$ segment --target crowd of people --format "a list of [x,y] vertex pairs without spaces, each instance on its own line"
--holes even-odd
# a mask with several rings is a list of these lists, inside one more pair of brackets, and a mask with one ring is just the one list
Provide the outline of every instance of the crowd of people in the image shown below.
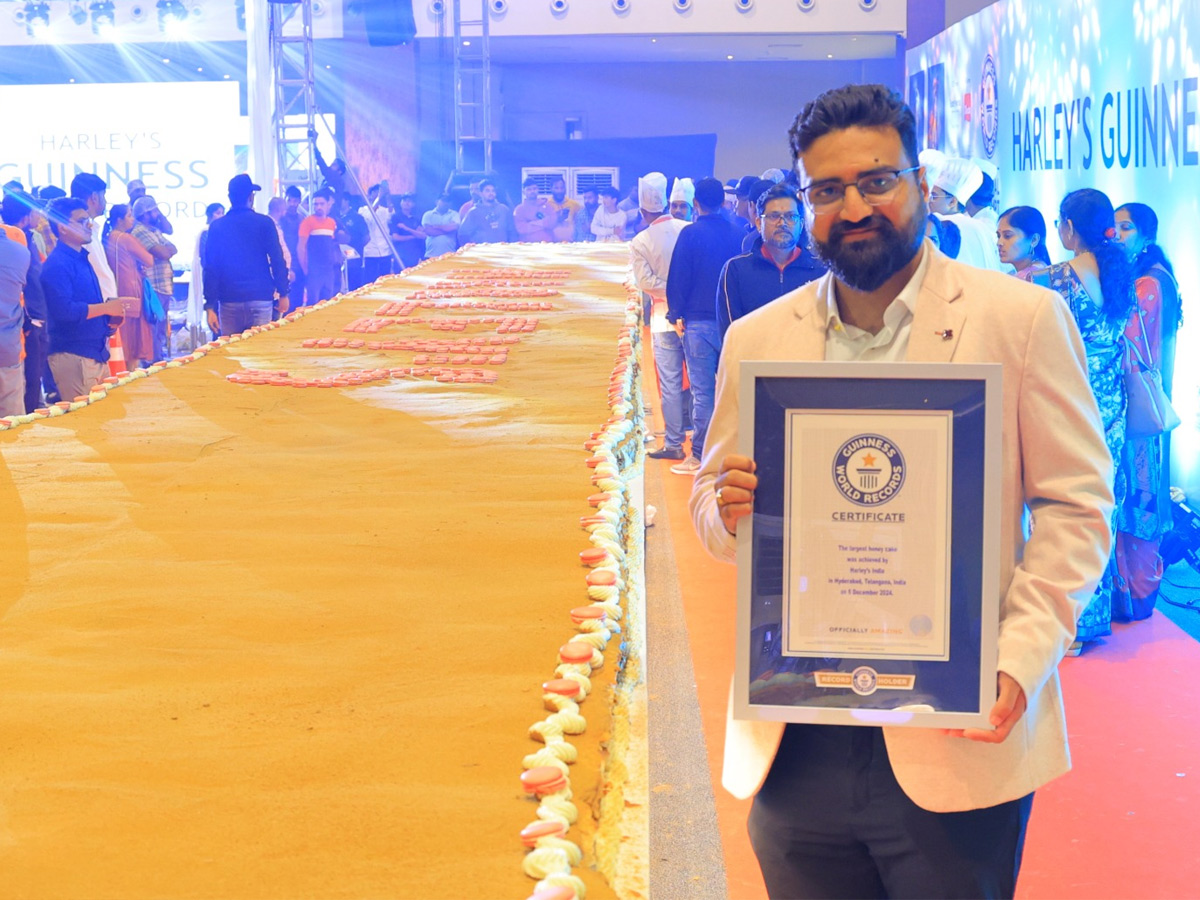
[[[722,340],[731,323],[825,273],[804,233],[805,209],[821,201],[790,172],[778,168],[727,182],[646,174],[623,196],[613,186],[584,191],[581,202],[567,196],[563,177],[543,196],[533,178],[522,184],[522,201],[511,208],[498,199],[496,184],[486,179],[470,183],[470,200],[455,210],[447,193],[419,217],[414,194],[391,195],[386,180],[370,187],[365,198],[351,192],[344,161],[328,164],[316,153],[325,183],[307,202],[295,186],[269,201],[266,216],[252,209],[259,187],[243,174],[229,182],[228,204],[210,204],[196,250],[193,280],[213,334],[240,331],[286,313],[292,303],[314,303],[467,243],[629,241],[632,271],[647,300],[664,428],[663,443],[648,454],[671,462],[670,472],[693,476],[699,469],[713,404]],[[997,211],[996,169],[988,163],[925,150],[913,171],[924,170],[927,205],[925,236],[943,253],[973,266],[1007,272],[1059,292],[1071,312],[1087,353],[1090,379],[1115,467],[1115,551],[1094,599],[1079,622],[1076,649],[1110,632],[1111,620],[1137,620],[1151,615],[1162,575],[1159,541],[1172,527],[1168,434],[1146,434],[1128,427],[1127,378],[1138,371],[1157,373],[1166,396],[1171,396],[1176,332],[1182,320],[1179,290],[1170,261],[1158,243],[1158,219],[1149,205],[1133,202],[1115,208],[1102,192],[1086,187],[1064,196],[1054,223],[1069,259],[1052,264],[1043,214],[1028,205]],[[5,185],[0,252],[0,415],[11,416],[84,393],[107,374],[111,333],[118,332],[127,366],[147,365],[166,354],[167,314],[174,291],[172,225],[140,181],[128,182],[128,201],[107,206],[107,185],[94,174],[80,173],[67,193],[51,187],[27,193],[19,183]],[[864,197],[894,189],[899,172],[857,184]]]
[[[1052,265],[1044,217],[1036,208],[1022,205],[997,212],[996,169],[986,161],[957,158],[926,150],[912,171],[924,170],[926,198],[925,236],[944,254],[976,267],[1004,272],[1059,292],[1072,316],[1086,351],[1090,381],[1114,464],[1114,551],[1096,594],[1079,621],[1073,653],[1110,632],[1111,621],[1143,620],[1153,612],[1164,568],[1158,545],[1173,523],[1169,481],[1169,432],[1150,433],[1127,426],[1130,415],[1126,381],[1146,372],[1159,379],[1166,397],[1171,395],[1177,331],[1182,321],[1180,294],[1171,263],[1158,242],[1158,220],[1152,208],[1136,201],[1114,208],[1106,194],[1087,187],[1065,195],[1054,219],[1060,242],[1071,258]],[[713,408],[717,363],[729,323],[824,274],[826,265],[810,251],[804,231],[805,196],[810,210],[822,201],[790,174],[774,169],[723,184],[715,179],[677,179],[669,196],[665,176],[653,172],[638,181],[641,219],[629,247],[635,280],[651,304],[650,324],[664,428],[663,442],[647,455],[673,461],[670,472],[693,476],[699,469]],[[857,190],[870,201],[895,189],[901,171],[859,181]]]

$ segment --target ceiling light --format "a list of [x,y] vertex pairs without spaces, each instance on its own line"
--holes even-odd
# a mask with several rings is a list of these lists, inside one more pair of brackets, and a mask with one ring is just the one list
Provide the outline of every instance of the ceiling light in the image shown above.
[[49,4],[43,0],[30,0],[24,6],[24,17],[27,33],[31,37],[43,38],[49,27]]
[[731,55],[727,55],[726,58],[728,60],[732,60],[735,58]]
[[110,36],[115,26],[115,5],[113,0],[93,0],[89,7],[93,33],[99,36]]
[[161,32],[173,36],[181,35],[187,28],[189,12],[181,0],[157,0],[156,6],[159,28]]

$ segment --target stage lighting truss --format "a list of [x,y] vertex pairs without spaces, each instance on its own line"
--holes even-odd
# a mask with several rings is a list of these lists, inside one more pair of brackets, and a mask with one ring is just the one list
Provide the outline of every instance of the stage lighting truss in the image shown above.
[[102,37],[112,36],[115,26],[115,5],[113,0],[93,0],[89,6],[92,30],[95,35]]
[[181,0],[157,0],[156,6],[158,22],[160,31],[170,36],[179,36],[186,30],[190,12]]
[[45,37],[49,28],[49,4],[43,0],[29,0],[24,7],[24,20],[27,33],[30,37],[41,39]]

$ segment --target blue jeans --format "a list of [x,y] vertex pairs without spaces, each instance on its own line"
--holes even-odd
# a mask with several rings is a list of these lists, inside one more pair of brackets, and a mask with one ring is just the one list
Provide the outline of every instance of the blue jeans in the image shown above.
[[692,455],[699,460],[702,456],[707,430],[713,411],[715,396],[715,381],[720,352],[720,332],[716,320],[685,321],[685,331],[682,342],[691,384],[693,432],[692,443]]
[[674,331],[653,333],[652,337],[655,366],[658,374],[662,411],[665,427],[665,447],[669,449],[681,449],[685,436],[683,403],[684,399],[683,381],[684,353],[682,341]]
[[272,321],[272,312],[275,306],[275,300],[255,300],[257,301],[223,302],[219,303],[219,318],[222,335],[238,334],[253,326],[266,324]]

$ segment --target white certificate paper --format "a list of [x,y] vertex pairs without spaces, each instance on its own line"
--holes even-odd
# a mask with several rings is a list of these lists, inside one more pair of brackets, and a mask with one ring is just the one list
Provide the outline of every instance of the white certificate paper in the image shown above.
[[943,660],[950,659],[949,546],[953,416],[949,411],[873,412],[825,410],[788,410],[787,427],[784,539],[783,656],[829,658]]

